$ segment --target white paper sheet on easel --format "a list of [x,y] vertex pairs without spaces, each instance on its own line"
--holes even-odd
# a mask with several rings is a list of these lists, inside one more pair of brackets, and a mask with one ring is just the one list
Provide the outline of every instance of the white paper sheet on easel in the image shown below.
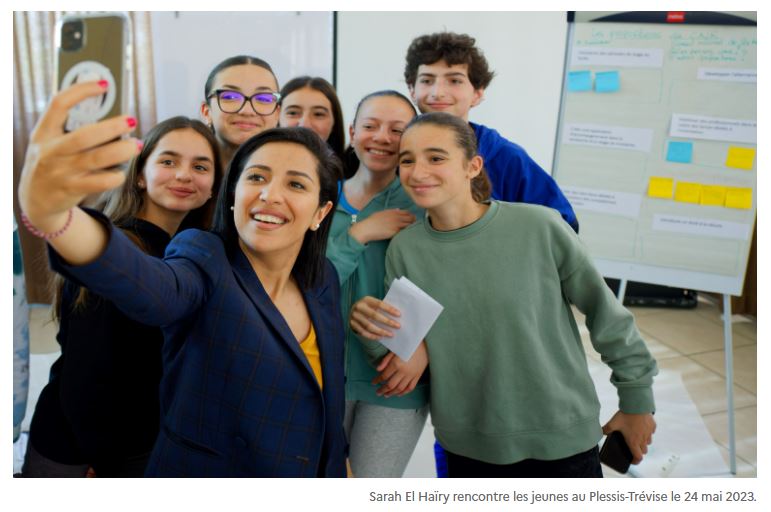
[[401,312],[401,316],[395,319],[400,323],[401,327],[395,331],[392,327],[382,326],[394,332],[394,337],[381,339],[380,342],[400,358],[405,361],[409,360],[419,344],[424,338],[442,311],[444,307],[405,277],[401,277],[394,280],[384,299],[384,301],[395,307]]

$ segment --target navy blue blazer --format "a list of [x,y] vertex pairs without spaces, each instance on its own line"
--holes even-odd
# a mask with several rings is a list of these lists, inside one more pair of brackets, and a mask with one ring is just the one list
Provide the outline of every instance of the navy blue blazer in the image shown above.
[[[305,356],[280,312],[276,309],[240,248],[229,259],[220,236],[191,228],[174,237],[162,260],[145,255],[120,231],[111,227],[108,248],[94,263],[71,267],[50,250],[53,269],[112,301],[131,318],[146,324],[164,327],[163,374],[160,388],[161,422],[160,430],[145,476],[192,477],[345,477],[346,438],[343,429],[344,403],[343,329],[337,272],[327,260],[321,285],[302,293],[317,335],[323,374],[322,392]],[[101,215],[88,212],[105,222]]]

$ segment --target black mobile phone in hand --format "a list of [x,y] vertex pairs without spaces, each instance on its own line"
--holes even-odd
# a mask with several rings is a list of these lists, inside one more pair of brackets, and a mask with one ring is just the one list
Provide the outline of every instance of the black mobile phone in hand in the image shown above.
[[628,471],[630,465],[633,458],[632,454],[621,432],[619,431],[613,431],[607,436],[605,441],[600,450],[600,461],[604,464],[618,472],[624,474]]
[[130,35],[130,20],[122,13],[105,13],[92,15],[68,15],[58,21],[56,35],[56,89],[61,90],[79,82],[105,80],[108,85],[105,94],[87,99],[71,109],[65,126],[65,131],[72,131],[84,125],[125,113],[127,109],[129,75],[131,62]]

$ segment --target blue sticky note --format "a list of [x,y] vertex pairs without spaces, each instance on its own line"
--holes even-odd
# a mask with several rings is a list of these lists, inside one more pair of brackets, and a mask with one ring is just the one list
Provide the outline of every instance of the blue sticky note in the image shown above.
[[691,142],[683,142],[669,141],[666,160],[671,162],[684,163],[691,163],[692,159],[693,145]]
[[600,93],[613,92],[617,92],[620,88],[620,77],[618,71],[610,71],[606,72],[597,72],[595,75],[595,91]]
[[568,91],[573,92],[590,91],[592,87],[591,75],[591,71],[573,71],[568,73]]

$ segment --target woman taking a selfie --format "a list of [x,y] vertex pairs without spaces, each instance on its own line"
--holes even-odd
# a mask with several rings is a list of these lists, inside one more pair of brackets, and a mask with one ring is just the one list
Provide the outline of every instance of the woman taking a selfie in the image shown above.
[[149,460],[146,476],[195,476],[292,477],[345,476],[345,438],[343,430],[343,336],[337,273],[324,257],[331,212],[336,201],[339,165],[321,140],[307,129],[272,129],[246,141],[235,153],[218,198],[212,232],[189,229],[173,238],[162,260],[142,254],[106,217],[76,207],[85,194],[117,187],[125,177],[120,173],[101,171],[131,157],[138,150],[134,139],[108,142],[131,131],[124,116],[110,119],[65,135],[62,129],[69,108],[86,98],[103,92],[96,83],[83,83],[59,93],[35,129],[19,187],[20,204],[29,225],[49,241],[53,268],[117,304],[130,317],[164,329],[163,374],[160,391],[160,432]]

